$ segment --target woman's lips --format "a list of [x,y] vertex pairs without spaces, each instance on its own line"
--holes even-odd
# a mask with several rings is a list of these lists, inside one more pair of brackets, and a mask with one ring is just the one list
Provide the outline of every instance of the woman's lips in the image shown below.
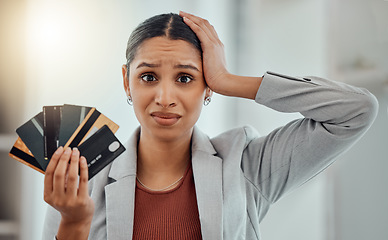
[[173,113],[163,112],[152,112],[151,115],[155,121],[159,124],[163,126],[171,126],[178,122],[181,117],[181,115]]

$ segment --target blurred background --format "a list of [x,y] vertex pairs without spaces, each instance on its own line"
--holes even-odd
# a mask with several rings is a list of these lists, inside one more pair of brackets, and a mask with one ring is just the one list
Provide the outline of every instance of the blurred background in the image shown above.
[[[262,236],[265,240],[288,239],[343,240],[388,239],[388,160],[388,1],[380,0],[177,0],[168,1],[148,0],[106,1],[0,0],[0,240],[41,239],[46,205],[43,200],[43,175],[10,158],[8,154],[17,137],[15,129],[42,110],[42,105],[69,104],[93,106],[120,125],[117,135],[124,142],[138,125],[131,107],[127,105],[125,93],[122,86],[121,66],[125,61],[126,42],[132,30],[143,20],[157,14],[184,10],[208,19],[215,27],[225,45],[228,67],[232,73],[259,77],[268,70],[296,76],[316,75],[345,82],[366,88],[376,95],[380,104],[380,112],[374,124],[364,137],[349,151],[341,156],[338,161],[323,173],[274,205],[262,223]],[[210,105],[205,108],[197,125],[212,137],[228,129],[248,124],[254,126],[263,135],[302,115],[279,113],[246,100],[215,95]]]

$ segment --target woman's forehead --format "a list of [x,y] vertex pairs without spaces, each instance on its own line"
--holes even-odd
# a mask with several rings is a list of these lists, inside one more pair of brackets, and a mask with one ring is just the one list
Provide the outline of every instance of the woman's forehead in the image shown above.
[[137,50],[135,57],[133,62],[144,61],[155,64],[163,64],[164,61],[168,61],[175,60],[176,64],[183,62],[196,62],[201,65],[202,64],[201,55],[198,49],[190,43],[186,41],[182,40],[172,40],[165,37],[153,37],[155,38],[148,39],[141,44]]

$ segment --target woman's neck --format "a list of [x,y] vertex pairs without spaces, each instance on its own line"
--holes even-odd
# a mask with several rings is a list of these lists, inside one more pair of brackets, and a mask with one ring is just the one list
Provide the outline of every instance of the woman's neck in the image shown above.
[[183,175],[191,158],[191,136],[188,136],[171,141],[164,141],[160,139],[140,135],[138,146],[137,175],[147,186],[155,188],[161,188],[177,179]]

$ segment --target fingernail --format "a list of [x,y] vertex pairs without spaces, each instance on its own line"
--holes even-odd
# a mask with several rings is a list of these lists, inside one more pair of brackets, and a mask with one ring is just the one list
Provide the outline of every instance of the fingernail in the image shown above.
[[71,148],[69,147],[65,149],[65,153],[68,154],[71,152]]
[[78,153],[78,148],[75,147],[71,150],[73,150],[72,154],[75,155]]
[[80,159],[80,163],[81,165],[85,165],[86,167],[87,163],[86,158],[82,156]]
[[55,152],[55,154],[59,153],[63,151],[63,147],[61,145]]

